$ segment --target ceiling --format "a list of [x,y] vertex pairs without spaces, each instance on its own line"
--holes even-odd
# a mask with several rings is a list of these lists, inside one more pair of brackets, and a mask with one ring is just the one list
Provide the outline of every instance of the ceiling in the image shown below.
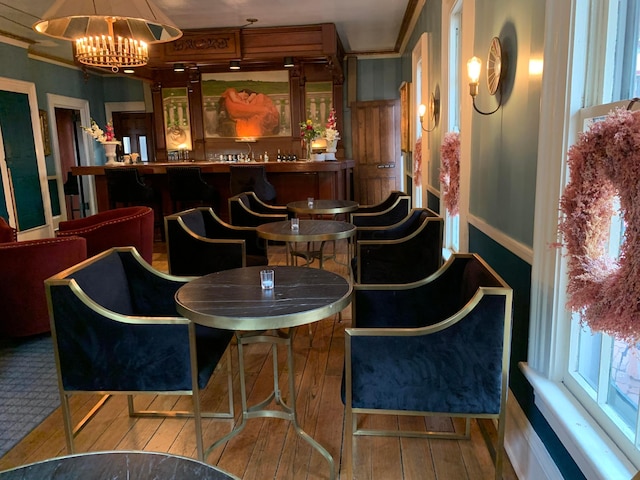
[[[415,8],[415,1],[408,0],[199,0],[154,0],[157,6],[182,29],[193,29],[227,27],[239,27],[247,24],[249,19],[258,19],[252,26],[261,27],[334,23],[346,53],[360,55],[398,53],[398,46],[402,42],[401,31],[406,30],[405,13],[408,7]],[[30,43],[29,50],[33,54],[68,60],[72,59],[71,42],[55,39],[34,32],[31,27],[50,7],[54,0],[0,0],[0,31]]]

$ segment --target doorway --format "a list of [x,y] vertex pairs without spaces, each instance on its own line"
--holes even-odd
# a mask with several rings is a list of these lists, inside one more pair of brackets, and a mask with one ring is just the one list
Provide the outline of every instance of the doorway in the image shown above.
[[[83,133],[82,126],[89,126],[91,122],[88,100],[51,94],[47,94],[51,134],[51,148],[55,163],[55,180],[57,184],[58,200],[60,207],[60,214],[53,217],[53,225],[56,230],[60,221],[90,215],[96,212],[95,189],[92,177],[86,176],[76,177],[78,195],[65,196],[65,185],[68,179],[68,174],[73,166],[88,166],[94,164],[93,150],[95,142],[87,135]],[[67,184],[67,192],[72,184]],[[54,179],[49,177],[50,182]]]
[[112,117],[115,135],[122,141],[122,154],[140,153],[140,161],[147,162],[154,156],[155,149],[153,137],[153,120],[152,113],[142,112],[135,112],[120,111],[112,113]]

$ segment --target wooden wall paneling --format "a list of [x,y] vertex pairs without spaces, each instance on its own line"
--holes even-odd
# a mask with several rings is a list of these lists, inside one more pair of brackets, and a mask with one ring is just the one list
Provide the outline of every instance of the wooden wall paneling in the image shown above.
[[154,157],[155,162],[165,162],[167,159],[165,132],[163,114],[162,91],[162,87],[161,83],[155,83],[152,88],[152,100],[154,115],[155,150],[155,152],[149,152],[149,155]]
[[197,82],[190,82],[187,88],[188,92],[188,96],[192,139],[192,145],[193,149],[191,155],[192,160],[202,161],[206,159],[205,152],[205,138],[203,117],[202,88],[199,78]]

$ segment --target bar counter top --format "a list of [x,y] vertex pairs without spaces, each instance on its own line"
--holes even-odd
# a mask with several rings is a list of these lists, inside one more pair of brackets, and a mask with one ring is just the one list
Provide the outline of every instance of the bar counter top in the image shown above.
[[[339,160],[337,161],[307,161],[277,162],[273,161],[267,162],[231,162],[209,161],[179,162],[170,162],[160,163],[156,162],[146,163],[138,163],[131,165],[122,164],[122,166],[133,166],[143,169],[144,173],[153,173],[162,174],[166,173],[166,168],[173,166],[197,166],[201,168],[203,173],[228,173],[230,165],[264,165],[267,172],[309,172],[332,171],[343,170],[347,168],[353,168],[355,160]],[[76,166],[71,168],[73,175],[103,175],[105,166]]]
[[[162,197],[163,215],[172,214],[172,203],[169,197],[166,169],[172,166],[195,166],[200,167],[205,181],[217,189],[220,200],[217,213],[224,219],[228,219],[227,199],[231,196],[229,170],[232,165],[264,165],[268,181],[274,185],[277,195],[275,204],[284,205],[290,202],[302,200],[312,197],[319,199],[352,200],[354,160],[338,160],[333,161],[255,162],[230,162],[210,161],[150,163],[138,163],[124,166],[134,166],[139,169],[145,181],[158,191]],[[97,210],[102,211],[109,209],[109,204],[105,173],[106,166],[78,166],[70,168],[74,176],[92,176],[95,186]],[[111,168],[121,168],[119,165]]]

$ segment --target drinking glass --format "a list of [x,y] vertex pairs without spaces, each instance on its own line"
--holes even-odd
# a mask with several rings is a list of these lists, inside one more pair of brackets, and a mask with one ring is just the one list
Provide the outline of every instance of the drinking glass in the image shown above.
[[261,287],[266,290],[275,288],[274,287],[274,271],[272,270],[261,270],[260,273]]
[[300,230],[299,229],[299,218],[292,218],[291,221],[291,230],[296,231]]

